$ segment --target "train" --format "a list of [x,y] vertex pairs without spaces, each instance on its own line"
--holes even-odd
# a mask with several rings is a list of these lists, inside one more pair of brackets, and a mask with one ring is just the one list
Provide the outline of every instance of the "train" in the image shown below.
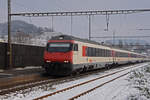
[[65,35],[61,35],[53,37],[48,41],[44,53],[44,62],[43,67],[49,75],[59,76],[63,76],[70,75],[74,73],[84,72],[86,71],[98,69],[103,68],[108,68],[114,65],[126,64],[130,63],[134,63],[147,61],[147,57],[141,54],[121,49],[103,45],[97,42],[79,38],[73,36]]

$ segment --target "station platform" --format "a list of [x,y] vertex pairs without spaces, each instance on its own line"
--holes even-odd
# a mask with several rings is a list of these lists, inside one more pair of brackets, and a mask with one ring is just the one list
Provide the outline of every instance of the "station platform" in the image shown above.
[[33,66],[34,67],[30,66],[28,67],[20,68],[16,68],[9,70],[4,70],[0,69],[0,79],[5,78],[9,78],[18,76],[22,76],[27,75],[39,73],[37,74],[42,73],[44,73],[44,69],[40,66],[35,66],[37,67]]
[[43,68],[41,66],[37,67],[38,66],[34,67],[30,66],[29,67],[19,68],[15,68],[11,70],[0,70],[0,90],[3,89],[7,88],[8,87],[16,86],[18,84],[28,83],[28,82],[36,80],[43,76],[45,72]]

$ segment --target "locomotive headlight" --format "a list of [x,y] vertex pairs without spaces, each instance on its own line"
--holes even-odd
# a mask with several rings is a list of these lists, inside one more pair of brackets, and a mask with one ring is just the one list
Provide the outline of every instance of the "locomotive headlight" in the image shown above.
[[63,62],[68,63],[70,61],[65,61]]
[[48,63],[52,61],[47,60],[46,62]]

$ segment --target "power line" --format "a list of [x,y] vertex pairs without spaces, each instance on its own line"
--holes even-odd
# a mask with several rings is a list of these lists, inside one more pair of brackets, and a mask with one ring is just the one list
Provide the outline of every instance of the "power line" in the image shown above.
[[150,29],[135,29],[141,31],[146,30],[150,30]]
[[17,16],[32,17],[37,17],[52,16],[79,16],[88,15],[89,17],[89,39],[91,39],[91,24],[90,20],[91,22],[90,16],[93,15],[106,15],[107,28],[106,31],[108,31],[109,19],[109,15],[122,14],[131,14],[135,13],[146,12],[150,11],[150,9],[135,9],[133,10],[109,10],[97,11],[99,10],[95,11],[83,11],[67,12],[55,12],[39,13],[12,13],[11,16]]
[[130,14],[144,12],[149,12],[150,10],[150,9],[138,9],[134,10],[113,10],[99,11],[82,11],[68,12],[53,12],[39,13],[12,13],[11,16],[18,16],[31,17],[35,17],[50,16],[74,16],[89,15],[108,15],[123,14]]
[[[115,36],[115,38],[150,38],[150,36]],[[112,36],[103,36],[101,37],[90,37],[93,38],[112,38]]]

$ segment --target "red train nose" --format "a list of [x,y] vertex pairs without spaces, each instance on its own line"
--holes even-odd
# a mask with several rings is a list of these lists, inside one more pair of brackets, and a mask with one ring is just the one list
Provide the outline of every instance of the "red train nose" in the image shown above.
[[63,62],[68,63],[68,62],[72,63],[72,51],[68,52],[63,52],[65,53],[59,52],[50,52],[52,53],[46,52],[44,54],[44,58],[46,61],[53,62]]

